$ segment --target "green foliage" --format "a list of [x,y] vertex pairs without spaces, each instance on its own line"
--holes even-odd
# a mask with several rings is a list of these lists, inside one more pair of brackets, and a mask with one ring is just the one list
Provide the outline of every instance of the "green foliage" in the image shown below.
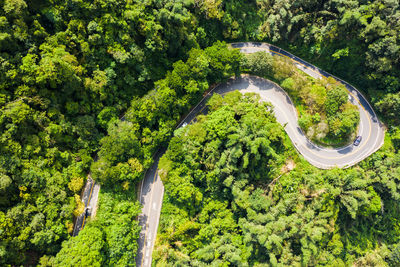
[[[242,62],[243,68],[256,75],[263,77],[270,77],[272,74],[273,64],[273,60],[272,55],[269,54],[263,51],[262,51],[250,54],[244,58],[245,62],[243,64]],[[286,81],[288,87],[290,83],[291,82]]]
[[282,81],[281,86],[283,88],[288,91],[293,91],[295,89],[294,80],[290,77]]
[[381,96],[371,100],[379,106],[383,115],[399,124],[398,115],[396,118],[396,103],[400,88],[399,45],[400,41],[398,33],[400,25],[398,20],[399,12],[399,4],[395,1],[334,1],[317,3],[316,1],[228,1],[218,2],[218,13],[221,17],[210,19],[205,12],[199,12],[200,21],[199,26],[206,30],[207,37],[212,40],[221,39],[240,41],[263,41],[272,42],[315,64],[323,69],[336,75],[354,84],[365,92],[378,91]]
[[104,137],[100,142],[99,160],[92,165],[91,169],[93,178],[104,184],[125,183],[125,187],[129,184],[133,185],[137,183],[151,163],[153,154],[161,145],[165,145],[171,135],[180,116],[187,112],[191,104],[196,103],[211,83],[223,81],[239,72],[240,68],[241,54],[235,50],[228,49],[225,43],[219,42],[204,50],[198,49],[192,49],[186,62],[180,61],[173,64],[173,70],[167,74],[166,78],[155,83],[155,89],[141,98],[134,98],[123,122],[108,122],[108,136]]
[[[171,266],[178,265],[269,265],[284,266],[335,265],[386,266],[397,262],[396,245],[399,241],[399,181],[399,158],[390,146],[369,158],[359,166],[347,169],[318,170],[295,156],[293,160],[285,161],[295,148],[282,145],[286,137],[280,127],[256,95],[242,95],[236,91],[223,96],[215,95],[208,102],[210,114],[199,116],[197,122],[177,131],[159,165],[159,173],[165,185],[165,194],[160,224],[160,231],[153,256],[155,264]],[[265,145],[253,147],[257,142],[259,136],[267,141]],[[291,169],[281,164],[294,165]]]
[[[112,182],[131,190],[151,160],[151,154],[158,145],[166,140],[161,138],[174,126],[180,114],[188,110],[192,103],[184,97],[170,110],[178,113],[162,124],[159,135],[151,132],[156,128],[146,126],[138,128],[137,123],[116,123],[117,118],[130,106],[132,98],[140,99],[139,103],[147,105],[142,97],[154,86],[154,82],[162,78],[177,60],[185,60],[189,50],[199,48],[194,33],[197,32],[196,23],[192,25],[191,3],[184,1],[169,3],[130,1],[126,2],[105,0],[91,3],[83,1],[64,2],[60,1],[1,1],[0,20],[0,47],[1,51],[0,80],[0,210],[7,223],[6,231],[1,230],[0,265],[35,265],[40,257],[46,254],[50,257],[60,250],[62,241],[69,238],[75,207],[75,194],[79,194],[83,180],[87,175],[95,152],[100,150],[95,176],[103,183]],[[185,86],[195,100],[208,86],[207,81],[210,68],[202,65],[202,78],[193,75],[189,84]],[[230,55],[241,55],[228,49],[220,42],[221,58],[226,57],[223,66],[230,69],[224,71],[224,75],[232,75],[228,62]],[[162,91],[161,102],[178,93],[177,88]],[[145,134],[137,136],[138,129],[143,129]],[[164,101],[164,106],[169,108],[172,102]],[[143,149],[142,142],[153,147]],[[109,136],[100,141],[109,129]],[[207,62],[209,57],[200,50]],[[198,62],[193,62],[195,68]]]
[[[159,250],[155,250],[156,261],[164,262],[166,252],[169,264],[185,263],[191,265],[195,260],[208,264],[227,264],[242,265],[248,262],[250,254],[242,238],[238,233],[240,225],[235,217],[243,211],[238,208],[231,210],[228,206],[248,205],[246,196],[253,190],[251,186],[244,194],[242,200],[233,201],[237,194],[241,193],[242,188],[251,181],[256,183],[269,180],[276,171],[282,159],[277,153],[282,150],[283,129],[275,120],[266,103],[259,103],[259,96],[252,94],[242,95],[238,92],[232,92],[223,97],[215,96],[209,100],[209,106],[212,112],[195,124],[184,128],[185,132],[172,139],[167,152],[160,161],[160,174],[165,184],[166,196],[163,206],[161,244]],[[173,243],[182,245],[175,245],[171,248],[164,247],[164,242],[166,246]]]
[[392,139],[393,145],[398,152],[400,149],[400,129],[396,128],[398,129],[395,129],[393,136],[392,134]]
[[264,52],[258,52],[246,55],[242,63],[243,70],[278,82],[281,86],[293,99],[298,110],[301,115],[299,119],[299,125],[310,139],[317,143],[325,145],[331,145],[340,146],[348,143],[355,137],[355,133],[359,123],[359,113],[356,106],[352,105],[348,100],[348,92],[343,85],[332,78],[315,79],[300,71],[290,62],[286,59],[276,56],[269,55]]
[[299,125],[302,129],[307,129],[312,126],[313,122],[313,119],[311,115],[309,114],[305,114],[301,116],[298,121]]
[[[83,178],[91,168],[95,178],[105,185],[116,183],[119,190],[133,189],[151,162],[151,156],[161,144],[165,144],[180,116],[189,110],[211,83],[222,81],[240,72],[241,53],[228,49],[224,43],[219,42],[207,51],[199,49],[197,38],[201,43],[208,39],[195,22],[192,2],[183,1],[169,2],[111,1],[107,0],[90,3],[83,1],[64,2],[34,1],[2,1],[0,13],[0,47],[2,51],[0,69],[0,210],[15,226],[2,238],[0,264],[20,265],[28,262],[34,265],[43,254],[54,255],[61,247],[61,242],[67,238],[72,225],[75,194],[79,194]],[[116,122],[118,117],[127,110],[134,116],[124,122]],[[90,169],[92,158],[96,151],[100,151],[98,160]],[[15,217],[13,213],[18,210],[28,210],[27,214]],[[179,70],[179,62],[185,65]],[[35,227],[29,226],[35,220]],[[165,80],[154,83],[166,76]]]
[[400,264],[400,245],[396,245],[389,257],[389,262],[390,266],[396,266]]
[[[235,129],[248,111],[245,105],[233,111],[226,107],[242,99],[234,94],[222,99],[214,98],[210,110],[227,109],[217,113],[208,127],[214,138],[203,153],[213,156],[200,163],[222,171],[205,175],[192,172],[201,156],[186,152],[195,163],[177,173],[172,182],[188,191],[175,190],[176,195],[187,200],[188,209],[179,209],[175,219],[191,217],[176,233],[174,248],[184,248],[193,232],[201,230],[193,214],[199,214],[199,205],[212,197],[209,212],[205,211],[201,227],[213,220],[213,226],[204,229],[192,250],[172,255],[177,265],[196,265],[196,260],[220,265],[228,261],[235,265],[260,262],[313,265],[316,253],[321,252],[320,260],[336,265],[351,262],[360,257],[359,265],[382,264],[381,259],[396,261],[396,247],[391,245],[389,255],[384,249],[372,251],[378,240],[394,244],[399,242],[398,217],[399,181],[398,134],[392,126],[399,124],[399,19],[398,3],[391,1],[334,1],[327,3],[312,1],[74,1],[38,1],[6,0],[1,2],[0,19],[0,197],[0,265],[35,265],[40,257],[41,265],[73,265],[72,256],[76,255],[76,265],[132,265],[136,249],[137,228],[131,215],[139,212],[126,203],[119,207],[116,202],[133,189],[151,163],[151,156],[159,147],[167,144],[180,117],[189,110],[212,84],[225,81],[229,77],[240,73],[242,60],[245,70],[268,76],[287,90],[304,116],[311,119],[313,127],[304,130],[314,139],[326,144],[350,138],[358,123],[358,113],[349,105],[327,100],[337,86],[332,83],[310,81],[295,70],[288,61],[272,60],[266,53],[256,53],[244,61],[238,51],[229,50],[221,40],[264,40],[278,42],[284,47],[349,81],[366,92],[374,92],[372,101],[390,125],[393,147],[375,154],[361,164],[364,171],[360,176],[369,181],[352,193],[346,188],[344,195],[324,204],[324,208],[341,212],[340,228],[308,228],[312,220],[302,219],[300,224],[305,230],[286,238],[278,231],[246,244],[237,218],[247,216],[246,198],[252,194],[256,200],[249,211],[265,208],[260,217],[251,221],[247,236],[262,232],[264,226],[275,221],[264,219],[269,208],[262,207],[258,184],[249,189],[246,182],[239,183],[226,173],[242,176],[240,169],[254,170],[246,174],[257,182],[278,170],[262,172],[262,166],[268,166],[281,158],[265,148],[273,146],[276,152],[290,142],[282,137],[280,128],[274,127],[261,139],[242,140],[252,131],[258,132],[257,120],[261,113],[248,119],[239,132],[234,134],[224,126],[225,120]],[[91,224],[76,238],[69,237],[76,205],[74,200],[89,169],[103,185],[102,192],[111,184],[116,188],[107,195],[113,206],[100,216],[104,203],[100,206],[98,222]],[[298,197],[296,205],[291,206],[281,199],[290,212],[277,212],[285,223],[297,219],[286,214],[293,211],[296,216],[316,212],[315,223],[332,217],[321,213],[320,204]],[[201,144],[208,143],[207,131],[194,125],[191,130]],[[294,182],[284,189],[286,193],[302,183],[302,177],[318,171],[314,170],[291,177]],[[69,246],[75,245],[83,250],[61,248],[61,243],[66,240]],[[225,196],[220,200],[206,192],[219,192]],[[318,241],[321,232],[323,237],[334,233],[331,240]],[[98,150],[100,159],[92,165],[92,157]],[[210,191],[199,190],[199,184],[205,182]],[[229,146],[219,143],[221,138],[229,138]],[[124,221],[108,221],[112,216],[121,217]],[[328,250],[317,250],[326,243],[331,244]],[[313,241],[308,243],[310,232],[315,229]],[[128,109],[123,122],[116,121]],[[99,233],[100,239],[84,231]],[[256,154],[269,155],[260,161]],[[220,211],[216,219],[212,218],[212,212]],[[237,114],[233,119],[225,114]],[[233,190],[237,199],[238,205],[233,199]],[[168,163],[165,168],[175,168]],[[53,257],[61,249],[60,255]]]
[[[126,121],[120,121],[115,124],[110,124],[109,131],[109,135],[105,137],[101,140],[101,149],[99,152],[99,160],[93,164],[91,169],[93,178],[102,183],[108,182],[113,184],[120,182],[129,181],[133,182],[140,177],[143,168],[139,162],[136,166],[131,165],[126,167],[132,169],[128,171],[129,176],[123,175],[123,171],[121,169],[126,166],[120,165],[120,163],[130,161],[138,161],[137,158],[142,159],[143,157],[140,152],[140,143],[135,132],[138,130],[138,126]],[[136,158],[130,158],[134,156]]]
[[326,107],[326,111],[327,115],[331,117],[335,115],[339,110],[339,106],[340,107],[347,102],[348,97],[348,93],[346,89],[342,87],[337,87],[332,89],[327,92],[327,98],[325,103]]
[[141,210],[139,203],[134,201],[128,194],[118,193],[106,189],[102,192],[96,219],[87,223],[87,226],[76,236],[63,243],[62,248],[58,254],[53,258],[48,259],[45,257],[41,259],[43,266],[103,266],[105,265],[130,266],[135,264],[135,257],[138,249],[137,240],[139,236],[140,228],[136,219]]
[[98,122],[99,126],[103,128],[104,129],[108,129],[108,124],[113,121],[118,119],[117,114],[117,110],[113,107],[104,107],[99,113],[97,117]]
[[210,72],[208,80],[210,84],[223,82],[228,78],[234,76],[238,76],[241,71],[241,67],[240,63],[241,61],[242,55],[239,51],[235,50],[233,51],[229,49],[224,42],[218,41],[211,46],[205,49],[205,52],[210,59]]
[[104,262],[104,254],[103,250],[105,245],[103,238],[103,233],[99,228],[89,226],[84,229],[78,236],[70,239],[69,242],[64,242],[63,247],[57,255],[52,265],[55,266],[74,266],[78,265],[83,266],[102,266]]
[[376,105],[378,109],[381,113],[385,114],[386,118],[392,121],[396,124],[398,125],[400,122],[398,114],[400,114],[400,93],[394,94],[390,93],[386,95],[376,103]]

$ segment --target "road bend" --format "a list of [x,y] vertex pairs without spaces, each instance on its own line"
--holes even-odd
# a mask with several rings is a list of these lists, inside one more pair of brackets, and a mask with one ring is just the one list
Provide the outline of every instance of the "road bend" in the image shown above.
[[[254,76],[244,75],[237,78],[231,78],[227,83],[219,85],[210,91],[179,124],[178,128],[191,123],[200,112],[206,112],[206,103],[213,94],[224,94],[236,90],[242,93],[250,92],[259,94],[262,100],[272,103],[277,121],[284,126],[285,130],[296,148],[305,159],[318,168],[327,169],[335,167],[346,168],[356,164],[376,151],[383,145],[384,135],[384,129],[367,99],[355,88],[346,82],[275,46],[264,43],[232,43],[232,47],[237,48],[244,53],[253,53],[259,51],[265,51],[271,54],[288,58],[301,70],[315,78],[332,77],[345,85],[349,93],[349,100],[360,110],[360,123],[358,133],[362,138],[362,143],[358,146],[349,145],[338,149],[321,147],[312,143],[304,134],[297,123],[298,117],[296,109],[287,93],[276,84],[271,81]],[[151,266],[153,248],[156,237],[162,203],[164,188],[157,171],[159,160],[165,150],[156,153],[152,167],[147,171],[140,188],[140,201],[143,206],[139,221],[142,228],[138,242],[139,248],[136,260],[137,266]]]

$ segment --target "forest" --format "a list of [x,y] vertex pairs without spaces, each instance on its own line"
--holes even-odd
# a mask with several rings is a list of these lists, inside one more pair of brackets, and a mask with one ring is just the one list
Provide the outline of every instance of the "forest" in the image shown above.
[[298,155],[281,125],[277,123],[267,103],[259,103],[260,97],[254,94],[242,95],[237,91],[222,97],[217,95],[209,101],[210,114],[200,117],[196,123],[177,130],[159,164],[159,173],[164,183],[166,192],[162,210],[159,235],[153,256],[156,266],[356,266],[398,266],[400,245],[399,230],[399,191],[400,158],[389,144],[355,168],[344,169],[320,170],[312,166]]
[[299,124],[306,136],[315,143],[325,146],[342,146],[348,144],[355,138],[360,116],[357,107],[348,101],[348,94],[344,85],[332,78],[315,79],[300,70],[287,59],[277,56],[273,56],[263,51],[245,55],[242,62],[242,71],[251,73],[258,76],[267,78],[278,83],[290,96],[294,103],[300,116],[299,120]]
[[[398,266],[400,262],[399,226],[400,160],[400,6],[396,0],[320,0],[254,0],[249,1],[227,0],[95,0],[91,1],[77,0],[0,0],[0,265],[80,266],[132,266],[137,252],[137,240],[140,229],[136,220],[141,208],[136,196],[137,185],[152,162],[152,156],[159,147],[170,147],[163,159],[163,178],[166,190],[161,219],[159,237],[153,257],[155,262],[199,266],[210,264],[253,265],[266,263],[273,265],[315,265]],[[334,146],[351,139],[359,121],[354,109],[345,102],[340,85],[326,88],[326,97],[319,94],[327,84],[308,80],[285,63],[264,55],[245,57],[225,44],[233,41],[261,41],[273,43],[353,84],[367,96],[387,128],[384,147],[356,166],[345,170],[335,169],[327,171],[314,168],[297,154],[284,132],[263,104],[257,103],[257,96],[244,96],[234,93],[228,97],[210,102],[210,114],[199,119],[197,123],[174,133],[178,121],[200,100],[207,89],[243,72],[253,73],[274,80],[290,93],[302,113],[299,123],[314,141]],[[102,185],[97,215],[77,237],[71,237],[74,217],[81,212],[80,192],[89,173]],[[291,75],[283,78],[270,71],[277,65],[286,66]],[[229,120],[231,128],[221,127],[221,119]],[[237,138],[244,133],[250,135],[248,140]],[[329,126],[317,128],[322,122]]]

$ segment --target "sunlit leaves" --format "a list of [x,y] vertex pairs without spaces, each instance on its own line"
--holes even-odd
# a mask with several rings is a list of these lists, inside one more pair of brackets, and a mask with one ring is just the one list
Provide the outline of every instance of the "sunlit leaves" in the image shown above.
[[54,260],[54,266],[76,266],[74,265],[96,266],[101,267],[104,261],[103,248],[105,244],[102,231],[95,227],[86,227],[85,230],[80,233],[80,235],[69,240],[69,242],[64,243],[63,247]]
[[[253,186],[249,184],[247,179],[256,180],[265,180],[274,169],[278,156],[274,151],[278,142],[273,145],[268,139],[275,142],[284,132],[269,135],[273,129],[279,128],[266,105],[259,103],[259,97],[253,94],[249,94],[244,96],[237,92],[232,92],[223,97],[215,96],[209,102],[211,113],[192,126],[183,128],[171,142],[167,153],[160,161],[162,177],[166,187],[168,212],[174,213],[187,214],[187,218],[176,219],[172,222],[179,230],[172,236],[162,236],[176,244],[183,242],[175,248],[184,252],[193,251],[192,257],[207,263],[221,264],[229,262],[233,264],[243,265],[247,264],[251,252],[246,249],[241,237],[237,234],[240,228],[234,214],[246,214],[246,209],[250,216],[257,216],[251,209],[251,204],[254,200],[260,210],[260,200],[266,200],[262,195],[262,191],[256,196],[252,197]],[[186,259],[183,254],[179,256],[173,252],[169,257],[177,256],[176,262]],[[189,242],[187,233],[196,233],[193,241]],[[274,244],[278,241],[270,240]],[[232,205],[232,210],[227,207]],[[170,228],[165,229],[170,232]]]

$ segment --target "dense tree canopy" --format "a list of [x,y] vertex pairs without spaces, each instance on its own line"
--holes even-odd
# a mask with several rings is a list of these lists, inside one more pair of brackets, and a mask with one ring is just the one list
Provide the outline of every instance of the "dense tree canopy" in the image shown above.
[[161,229],[153,257],[157,264],[197,266],[215,265],[256,266],[263,264],[275,266],[355,265],[359,266],[385,266],[398,264],[397,249],[400,240],[398,224],[400,207],[397,201],[400,191],[397,177],[400,170],[400,161],[390,145],[364,162],[359,167],[348,169],[319,170],[299,158],[280,125],[276,123],[268,104],[260,103],[257,95],[242,95],[237,91],[223,97],[217,95],[209,102],[210,114],[199,118],[197,123],[178,129],[159,165],[159,172],[165,185],[165,195],[160,225]]
[[[248,225],[267,227],[273,220],[255,218],[254,211],[262,217],[271,209],[288,222],[290,216],[282,211],[278,200],[261,201],[260,180],[268,183],[278,175],[283,153],[294,155],[279,126],[267,130],[259,124],[275,124],[274,119],[253,102],[255,96],[244,98],[232,94],[232,100],[219,100],[210,108],[217,113],[204,121],[214,138],[203,151],[213,156],[201,163],[211,170],[218,169],[223,171],[198,177],[186,169],[171,171],[172,182],[188,191],[174,190],[175,200],[186,199],[184,217],[202,213],[201,225],[207,226],[195,246],[190,245],[183,253],[185,264],[192,259],[209,263],[231,260],[233,264],[273,260],[264,258],[266,249],[281,263],[317,261],[315,246],[336,256],[346,263],[357,259],[357,265],[378,264],[383,260],[394,266],[399,263],[398,226],[398,210],[400,129],[399,2],[391,0],[262,1],[214,0],[100,0],[86,1],[34,0],[0,0],[0,265],[97,265],[132,265],[135,254],[138,229],[135,218],[140,209],[134,197],[135,187],[152,161],[152,155],[161,146],[167,146],[180,117],[189,111],[209,87],[243,71],[267,77],[279,83],[303,109],[300,123],[311,139],[333,145],[350,137],[359,123],[357,113],[344,99],[343,88],[330,82],[309,80],[286,62],[261,53],[244,60],[238,51],[228,49],[224,42],[245,40],[273,42],[354,84],[368,96],[388,126],[387,147],[348,172],[331,171],[336,179],[319,180],[329,174],[304,166],[282,176],[294,180],[292,187],[332,188],[328,195],[337,202],[324,203],[296,196],[292,203],[296,214],[306,214],[297,224],[305,227],[316,216],[316,224],[307,226],[302,233],[293,232],[284,239],[279,231],[267,242],[265,237],[249,241],[256,231]],[[74,216],[83,209],[79,194],[89,171],[102,186],[98,215],[78,237],[71,238]],[[188,221],[172,245],[179,247],[184,236],[196,231],[199,225]],[[219,188],[225,190],[223,200],[204,193],[197,179],[206,182],[210,193]],[[197,132],[203,143],[207,140],[201,127],[193,126],[190,131]],[[256,106],[260,119],[248,114],[248,106]],[[226,120],[237,132],[226,131],[219,120]],[[185,147],[178,131],[172,145]],[[238,183],[224,176],[229,173],[246,181]],[[306,233],[314,227],[320,227],[316,238]],[[336,220],[335,230],[323,228],[331,220]],[[203,199],[210,199],[209,207],[198,207]],[[241,177],[245,168],[254,181]],[[247,216],[246,195],[252,199]],[[229,109],[224,102],[236,105],[238,111]],[[107,220],[115,213],[124,220]],[[253,133],[248,141],[241,137]],[[387,248],[378,244],[385,239]],[[227,184],[218,184],[222,176]],[[275,186],[272,194],[280,194]],[[381,213],[377,212],[379,197]],[[215,235],[221,222],[221,232]],[[299,259],[302,252],[308,257]],[[254,252],[250,256],[247,246]]]
[[[1,51],[0,118],[0,213],[4,226],[0,232],[0,264],[20,264],[28,261],[36,262],[42,254],[54,255],[72,230],[73,214],[80,206],[79,193],[91,164],[93,155],[100,147],[99,160],[92,166],[93,174],[101,183],[118,182],[121,190],[132,189],[151,160],[151,154],[159,144],[166,142],[179,116],[188,109],[211,83],[218,82],[239,72],[240,53],[228,50],[221,42],[207,52],[200,50],[197,41],[205,38],[192,22],[195,16],[188,9],[194,6],[190,2],[150,1],[68,1],[7,1],[0,1],[0,47]],[[132,121],[116,122],[117,117],[131,106]],[[171,68],[177,69],[155,85],[160,89],[142,98]],[[176,75],[182,76],[182,84],[173,85]],[[159,110],[147,110],[152,100]]]
[[40,261],[40,266],[133,266],[135,263],[134,259],[138,249],[137,240],[139,236],[140,228],[136,219],[141,210],[138,202],[128,194],[119,194],[115,195],[115,192],[109,192],[107,189],[106,192],[102,192],[100,202],[100,209],[97,213],[97,219],[89,224],[76,236],[63,243],[62,248],[54,258],[43,256]]
[[205,91],[209,88],[209,84],[220,82],[240,73],[241,54],[236,50],[228,49],[225,43],[218,42],[204,50],[195,48],[189,51],[189,58],[184,62],[180,60],[174,63],[172,71],[168,72],[165,79],[155,82],[155,88],[147,94],[141,98],[134,98],[123,120],[110,122],[108,126],[108,135],[100,140],[99,160],[92,164],[91,168],[93,177],[103,184],[125,183],[125,189],[129,189],[129,184],[137,184],[152,161],[152,156],[160,146],[166,145],[180,117],[188,111],[190,107],[199,101]]
[[353,141],[355,137],[360,115],[356,106],[350,103],[348,99],[348,92],[344,85],[332,78],[315,79],[301,71],[288,60],[277,56],[273,56],[263,51],[246,55],[242,61],[242,71],[268,78],[280,84],[283,89],[290,95],[300,115],[299,124],[308,137],[308,138],[317,143],[325,145],[341,146]]

